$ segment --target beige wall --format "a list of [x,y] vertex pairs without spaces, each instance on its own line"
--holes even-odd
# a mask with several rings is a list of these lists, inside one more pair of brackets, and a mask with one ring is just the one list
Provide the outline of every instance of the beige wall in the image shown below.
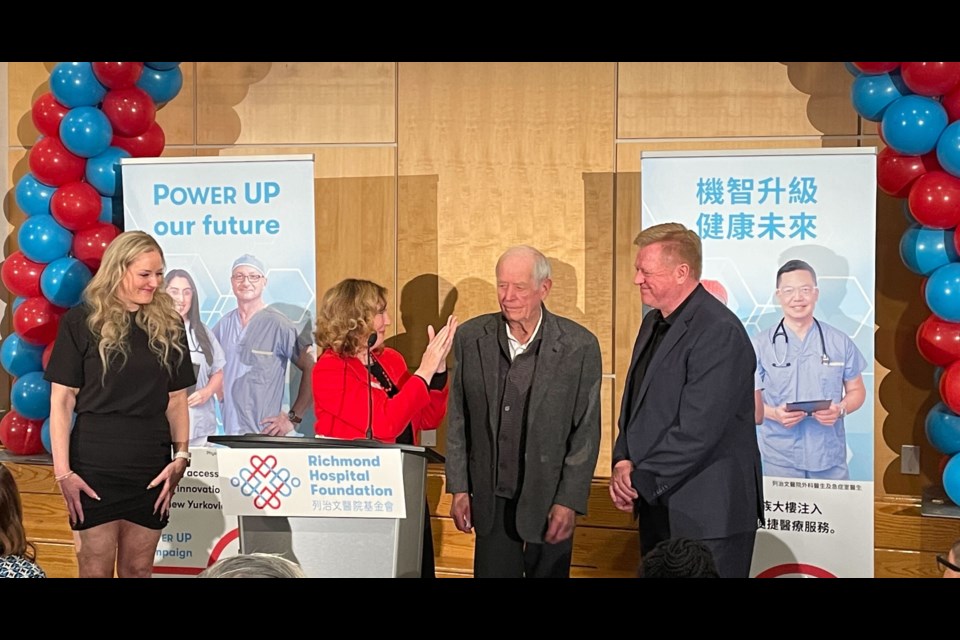
[[[533,243],[554,260],[555,286],[548,303],[553,310],[579,320],[598,335],[603,353],[603,447],[596,475],[607,476],[621,388],[640,317],[640,301],[632,284],[633,238],[639,230],[640,151],[649,150],[879,145],[874,128],[860,121],[848,101],[851,78],[841,63],[377,63],[182,63],[184,86],[181,94],[157,113],[167,136],[167,155],[316,154],[317,282],[321,291],[347,275],[375,279],[391,289],[396,345],[415,363],[425,342],[425,326],[454,311],[463,319],[496,309],[493,268],[497,255],[511,243]],[[916,278],[900,264],[897,248],[905,223],[897,201],[881,196],[878,207],[877,320],[876,491],[879,501],[895,495],[916,496],[935,479],[938,457],[924,439],[922,418],[936,400],[931,367],[921,360],[912,343],[916,328],[927,315]],[[30,120],[31,102],[43,92],[54,62],[5,63],[5,109],[7,190],[3,210],[11,228],[22,222],[11,188],[26,171],[26,153],[38,136]],[[921,446],[921,476],[899,474],[899,450],[904,443]]]

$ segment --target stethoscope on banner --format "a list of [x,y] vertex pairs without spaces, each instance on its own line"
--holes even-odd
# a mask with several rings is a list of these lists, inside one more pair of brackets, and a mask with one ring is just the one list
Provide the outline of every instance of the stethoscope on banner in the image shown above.
[[[773,367],[782,368],[790,367],[792,363],[785,361],[789,351],[789,339],[784,326],[784,319],[781,320],[771,339],[774,357],[777,362],[771,363]],[[814,317],[814,322],[818,330],[821,344],[822,355],[820,360],[822,365],[830,366],[831,360],[826,352],[825,345],[824,336],[820,322]],[[777,345],[776,340],[778,336],[782,336],[784,340],[785,351],[783,357],[777,357]]]

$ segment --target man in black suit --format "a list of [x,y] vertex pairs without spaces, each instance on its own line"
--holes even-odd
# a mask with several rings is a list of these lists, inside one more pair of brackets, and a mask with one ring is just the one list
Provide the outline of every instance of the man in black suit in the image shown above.
[[763,517],[761,465],[755,426],[754,377],[756,357],[741,321],[699,283],[702,264],[701,238],[681,224],[670,223],[653,226],[637,235],[636,282],[644,303],[654,309],[642,321],[625,386],[609,491],[617,509],[632,511],[639,519],[641,556],[662,540],[679,537],[700,540],[711,549],[721,577],[748,577],[759,518]]
[[520,246],[508,249],[498,261],[496,272],[501,312],[480,316],[460,325],[454,341],[455,366],[449,399],[446,456],[446,490],[453,495],[451,515],[460,532],[476,531],[474,577],[569,577],[576,514],[586,514],[591,483],[599,451],[601,358],[598,340],[589,330],[568,319],[550,313],[542,302],[551,289],[549,261],[535,248]]

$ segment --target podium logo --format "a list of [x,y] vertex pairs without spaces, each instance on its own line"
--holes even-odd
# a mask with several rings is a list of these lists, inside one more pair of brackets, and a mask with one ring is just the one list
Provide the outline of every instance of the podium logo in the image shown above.
[[292,495],[292,490],[301,484],[300,478],[292,476],[291,472],[285,467],[279,469],[276,457],[272,455],[264,457],[253,455],[249,461],[249,467],[243,467],[238,474],[230,479],[231,486],[238,487],[242,494],[247,497],[252,496],[254,507],[258,509],[279,509],[281,505],[281,498],[286,498]]

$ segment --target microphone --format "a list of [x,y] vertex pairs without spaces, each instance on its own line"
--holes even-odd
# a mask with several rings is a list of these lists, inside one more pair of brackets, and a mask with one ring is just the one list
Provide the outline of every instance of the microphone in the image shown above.
[[367,368],[368,374],[368,417],[366,435],[366,439],[373,440],[373,410],[372,387],[372,372],[371,365],[374,363],[373,354],[371,350],[376,343],[378,338],[378,333],[373,333],[367,338],[368,358]]

